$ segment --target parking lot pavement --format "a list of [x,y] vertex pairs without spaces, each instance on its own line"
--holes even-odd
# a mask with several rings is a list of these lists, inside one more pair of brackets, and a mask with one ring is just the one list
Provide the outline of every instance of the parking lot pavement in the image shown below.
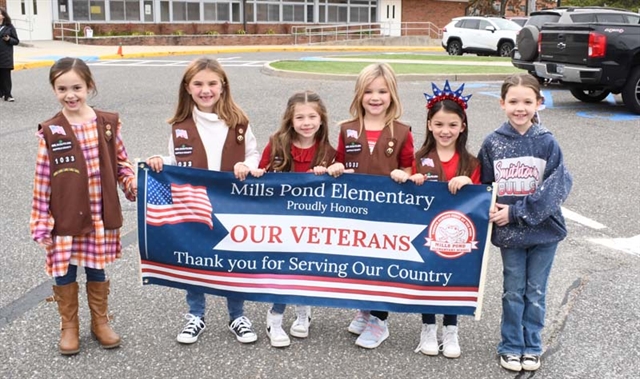
[[[560,245],[549,282],[546,326],[543,336],[546,349],[540,372],[516,375],[500,368],[496,356],[501,310],[501,262],[496,249],[491,249],[481,321],[461,316],[460,328],[461,358],[428,357],[412,351],[419,343],[420,315],[395,313],[390,316],[390,338],[372,352],[357,347],[347,329],[353,310],[315,307],[309,339],[294,339],[288,349],[271,348],[264,330],[268,303],[247,302],[245,310],[260,337],[254,345],[240,345],[226,328],[227,316],[223,298],[207,296],[207,329],[195,346],[179,345],[174,339],[184,324],[184,291],[162,287],[139,285],[136,204],[124,202],[123,258],[107,268],[112,284],[109,309],[115,314],[114,329],[123,336],[123,346],[113,351],[102,350],[89,334],[89,315],[82,290],[80,317],[81,353],[72,357],[61,357],[57,350],[59,320],[55,304],[45,302],[51,283],[44,273],[44,253],[30,240],[28,223],[36,144],[36,125],[59,109],[48,85],[46,67],[13,73],[16,103],[0,103],[0,220],[0,239],[4,257],[0,270],[0,378],[102,377],[139,378],[187,378],[196,377],[239,378],[510,378],[635,378],[640,357],[640,291],[636,290],[640,269],[640,257],[591,240],[617,240],[638,235],[638,182],[627,179],[640,153],[636,139],[640,119],[624,115],[623,107],[611,104],[581,106],[567,92],[553,91],[553,101],[541,116],[560,142],[569,168],[574,176],[574,189],[565,207],[599,222],[603,228],[568,220],[569,237]],[[90,101],[98,108],[119,111],[123,122],[123,136],[131,159],[165,153],[169,131],[166,121],[174,109],[183,66],[140,67],[92,65],[99,95]],[[310,89],[320,93],[329,109],[331,125],[348,117],[348,108],[353,96],[353,81],[282,77],[261,74],[260,67],[226,67],[235,99],[249,114],[259,145],[263,146],[278,124],[289,95],[295,90]],[[468,92],[474,94],[469,110],[470,150],[476,152],[483,138],[505,119],[498,105],[499,82],[467,82]],[[412,125],[417,145],[424,140],[425,107],[423,94],[430,84],[423,79],[399,83],[406,123]],[[284,54],[243,54],[242,60],[273,60]],[[290,307],[284,317],[287,329],[294,318]],[[334,140],[338,129],[330,130]]]
[[269,46],[116,46],[84,45],[61,41],[29,41],[15,47],[14,56],[16,70],[49,66],[57,59],[68,56],[81,58],[87,60],[152,57],[178,55],[201,55],[227,53],[249,52],[279,52],[312,51],[320,52],[325,51],[376,51],[380,52],[401,51],[442,52],[442,48],[438,46],[339,46],[332,45],[322,46],[311,45]]

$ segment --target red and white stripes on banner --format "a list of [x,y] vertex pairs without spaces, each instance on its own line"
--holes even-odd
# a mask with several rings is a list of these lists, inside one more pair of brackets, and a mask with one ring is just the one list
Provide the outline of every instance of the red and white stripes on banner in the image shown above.
[[207,287],[218,290],[246,293],[285,295],[315,297],[319,298],[370,301],[409,305],[420,305],[470,307],[477,307],[478,301],[478,287],[463,287],[421,286],[412,284],[356,279],[316,276],[238,273],[218,272],[184,268],[142,260],[141,265],[142,278],[151,277],[178,283]]

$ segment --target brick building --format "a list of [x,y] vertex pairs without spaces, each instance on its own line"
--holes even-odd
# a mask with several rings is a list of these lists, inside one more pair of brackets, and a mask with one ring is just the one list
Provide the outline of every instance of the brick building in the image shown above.
[[290,34],[294,25],[360,24],[383,23],[389,25],[388,32],[392,35],[407,34],[406,29],[403,33],[400,27],[410,29],[418,23],[431,22],[441,28],[454,17],[466,15],[470,0],[0,0],[0,6],[5,7],[12,18],[21,38],[25,40],[52,40],[55,34],[52,25],[58,21],[78,22],[81,30],[88,25],[96,36],[127,34],[149,35],[205,34],[214,35],[237,34]]

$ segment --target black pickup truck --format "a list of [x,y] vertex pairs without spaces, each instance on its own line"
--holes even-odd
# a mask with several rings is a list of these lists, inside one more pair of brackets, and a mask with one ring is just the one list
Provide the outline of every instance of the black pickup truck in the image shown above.
[[585,102],[598,102],[607,97],[609,93],[622,94],[624,103],[630,111],[640,115],[640,24],[606,23],[579,23],[575,24],[545,24],[541,29],[538,41],[539,60],[533,63],[537,77],[558,81],[568,86],[574,97]]

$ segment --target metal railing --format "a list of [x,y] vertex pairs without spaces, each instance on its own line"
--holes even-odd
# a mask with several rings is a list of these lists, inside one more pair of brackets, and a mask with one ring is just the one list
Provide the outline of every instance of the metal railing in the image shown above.
[[300,25],[292,27],[291,32],[294,37],[294,44],[314,44],[339,41],[346,41],[362,39],[383,38],[405,36],[425,36],[431,38],[438,39],[442,39],[442,30],[431,22],[406,22],[400,23],[383,22],[379,23],[347,24],[317,25]]
[[80,31],[80,22],[61,20],[54,20],[53,23],[54,35],[59,35],[62,41],[64,41],[66,32],[70,32],[73,33],[72,38],[74,38],[77,45],[78,43],[78,35]]

